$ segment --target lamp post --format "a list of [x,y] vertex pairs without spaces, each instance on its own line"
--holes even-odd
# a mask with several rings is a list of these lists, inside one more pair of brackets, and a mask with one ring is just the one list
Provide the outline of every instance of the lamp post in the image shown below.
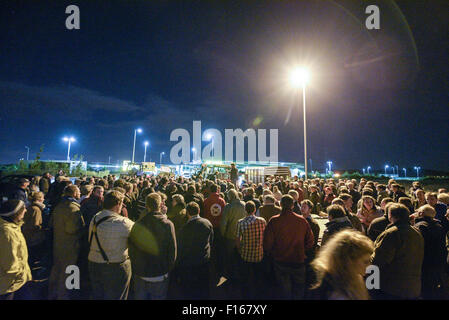
[[385,175],[387,175],[387,170],[389,167],[389,165],[385,165]]
[[369,171],[371,168],[369,165],[367,168],[367,173],[369,176],[370,172]]
[[331,169],[332,165],[332,161],[327,161],[327,163],[329,167],[329,172],[332,172],[332,167]]
[[365,175],[365,168],[361,169],[363,170],[363,175]]
[[404,177],[407,177],[407,172],[406,168],[403,168],[404,173]]
[[398,165],[395,165],[396,169],[396,175],[399,176],[399,174]]
[[160,155],[160,164],[162,164],[162,156],[165,155],[165,152],[161,152]]
[[144,162],[146,162],[146,157],[147,147],[149,144],[148,140],[147,142],[146,140],[144,143],[145,148],[144,155]]
[[303,68],[295,68],[290,75],[290,79],[291,85],[296,89],[300,89],[302,86],[303,100],[303,109],[304,131],[304,156],[305,176],[305,180],[309,179],[308,178],[307,157],[307,139],[306,116],[306,90],[305,92],[307,82],[309,81],[309,73],[307,69]]
[[27,149],[27,158],[26,158],[28,162],[29,160],[29,152],[30,148],[27,146],[24,147]]
[[142,129],[138,128],[139,129],[135,129],[134,134],[133,152],[132,155],[132,163],[134,163],[135,155],[135,149],[136,139],[136,135],[137,133],[141,133],[142,131]]
[[68,142],[68,148],[67,157],[67,161],[70,161],[70,151],[71,143],[76,141],[74,137],[65,137],[64,136],[63,141]]
[[419,178],[419,170],[422,168],[418,167],[415,166],[414,169],[416,170],[417,174],[417,178]]

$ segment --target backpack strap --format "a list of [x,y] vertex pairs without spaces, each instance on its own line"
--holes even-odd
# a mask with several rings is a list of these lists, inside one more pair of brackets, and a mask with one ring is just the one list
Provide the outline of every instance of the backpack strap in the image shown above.
[[106,263],[109,263],[109,260],[107,256],[100,243],[97,232],[97,227],[103,222],[109,219],[112,216],[108,216],[104,217],[97,222],[94,218],[92,231],[89,238],[89,248],[91,247],[92,239],[94,235],[96,240],[101,254]]

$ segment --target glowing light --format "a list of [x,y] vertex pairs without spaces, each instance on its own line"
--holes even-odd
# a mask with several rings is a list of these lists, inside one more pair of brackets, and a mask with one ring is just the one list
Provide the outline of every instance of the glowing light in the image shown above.
[[295,88],[299,88],[306,85],[309,81],[310,77],[309,71],[306,68],[298,67],[291,71],[289,78],[291,86]]

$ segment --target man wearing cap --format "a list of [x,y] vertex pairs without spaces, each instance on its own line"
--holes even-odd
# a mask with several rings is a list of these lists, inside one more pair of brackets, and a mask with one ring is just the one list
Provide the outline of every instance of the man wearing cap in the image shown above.
[[0,300],[11,300],[19,298],[20,293],[24,293],[22,289],[26,283],[32,279],[31,271],[28,262],[28,254],[26,242],[21,230],[22,221],[26,211],[26,207],[23,201],[14,199],[10,199],[1,206],[0,211],[0,296]]
[[26,190],[30,183],[30,181],[28,179],[24,178],[20,178],[18,181],[17,186],[12,192],[10,198],[10,199],[14,199],[21,200],[26,204],[28,204],[27,196],[27,192]]

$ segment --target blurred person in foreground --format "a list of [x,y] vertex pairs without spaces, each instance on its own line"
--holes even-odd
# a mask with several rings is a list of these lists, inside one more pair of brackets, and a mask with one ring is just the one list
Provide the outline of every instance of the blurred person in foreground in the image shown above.
[[317,281],[312,290],[311,296],[320,300],[366,300],[370,299],[369,294],[364,279],[366,269],[370,264],[370,258],[374,248],[372,241],[360,232],[350,229],[346,229],[335,234],[328,242],[326,246],[322,247],[312,265],[315,270],[317,277]]
[[0,300],[27,299],[27,282],[32,280],[31,270],[28,264],[28,253],[26,241],[21,231],[21,227],[24,216],[27,210],[25,203],[21,200],[11,199],[1,205],[0,212]]

